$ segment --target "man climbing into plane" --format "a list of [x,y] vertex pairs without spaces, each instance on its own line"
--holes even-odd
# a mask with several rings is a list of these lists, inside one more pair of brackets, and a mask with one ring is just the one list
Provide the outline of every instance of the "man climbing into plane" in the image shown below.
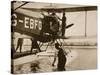
[[32,54],[32,51],[33,49],[37,49],[37,52],[41,52],[41,51],[36,39],[35,38],[31,38],[32,43],[31,46],[31,50],[30,50]]

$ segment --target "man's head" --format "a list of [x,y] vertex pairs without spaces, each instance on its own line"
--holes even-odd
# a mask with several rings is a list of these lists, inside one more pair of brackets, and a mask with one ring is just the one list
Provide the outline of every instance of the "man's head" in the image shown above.
[[65,16],[65,12],[63,12],[63,16]]
[[52,14],[52,15],[56,15],[54,11]]
[[59,43],[55,43],[55,48],[57,49],[61,48],[59,46],[61,45]]

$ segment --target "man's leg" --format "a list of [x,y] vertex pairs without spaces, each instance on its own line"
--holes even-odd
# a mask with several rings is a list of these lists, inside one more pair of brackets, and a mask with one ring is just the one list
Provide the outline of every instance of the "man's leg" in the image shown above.
[[58,67],[58,71],[65,71],[66,70],[65,67],[66,61],[61,62],[59,65],[58,63],[57,69]]
[[65,36],[65,28],[63,28],[62,31],[62,36]]
[[62,71],[63,71],[67,70],[65,68],[66,63],[66,59],[64,59],[62,65]]
[[41,50],[37,42],[37,47],[39,51],[40,53],[41,51]]
[[22,51],[22,43],[20,43],[20,54]]
[[32,53],[33,47],[33,45],[31,45],[31,48],[30,53]]
[[20,45],[21,44],[17,43],[17,46],[15,51],[17,51]]
[[41,52],[40,48],[38,47],[39,52]]

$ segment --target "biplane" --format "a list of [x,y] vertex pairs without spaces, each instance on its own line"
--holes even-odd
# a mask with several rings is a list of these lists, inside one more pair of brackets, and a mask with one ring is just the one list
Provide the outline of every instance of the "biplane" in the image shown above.
[[[68,37],[62,36],[61,33],[62,35],[61,28],[61,24],[57,23],[57,22],[52,20],[54,19],[50,16],[45,16],[42,18],[31,16],[29,15],[31,14],[26,14],[22,12],[18,12],[17,10],[21,8],[22,9],[29,11],[33,12],[31,11],[33,11],[37,12],[41,14],[41,12],[47,12],[49,14],[53,13],[56,12],[54,13],[69,12],[84,11],[92,10],[96,10],[97,8],[94,6],[84,6],[82,7],[68,8],[65,7],[59,8],[52,6],[52,2],[49,7],[33,8],[29,8],[23,7],[26,5],[32,2],[22,2],[19,6],[15,8],[14,5],[15,2],[16,4],[16,1],[12,1],[12,6],[11,15],[12,19],[11,17],[12,22],[11,29],[12,34],[14,32],[22,33],[29,36],[33,38],[35,38],[35,40],[39,41],[39,44],[38,44],[40,48],[43,44],[44,43],[48,43],[46,49],[47,49],[50,44],[51,41],[51,44],[56,42],[60,42],[61,45],[63,43],[60,40],[60,38],[61,40],[62,38],[64,43],[64,39],[68,39],[70,38]],[[51,24],[55,23],[57,27],[53,28],[54,29],[56,30],[57,29],[59,30],[57,31],[56,32],[52,30],[52,27],[55,26],[50,24],[53,23]],[[73,24],[66,25],[65,29],[67,29],[73,26],[75,24],[71,23]],[[21,53],[23,54],[19,55],[19,57],[23,55],[27,55],[29,53]]]

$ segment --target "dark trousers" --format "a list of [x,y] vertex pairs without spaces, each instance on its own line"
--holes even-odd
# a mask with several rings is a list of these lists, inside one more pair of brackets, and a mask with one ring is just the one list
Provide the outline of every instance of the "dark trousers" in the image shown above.
[[23,39],[21,38],[19,38],[17,44],[16,51],[17,51],[19,47],[20,49],[20,54],[22,49]]
[[31,53],[33,49],[38,49],[39,52],[41,52],[40,48],[37,42],[38,41],[32,41],[31,49]]
[[57,67],[58,71],[65,71],[65,69],[66,59],[61,60],[63,61],[58,61],[58,63]]
[[62,27],[62,36],[65,36],[65,27]]

